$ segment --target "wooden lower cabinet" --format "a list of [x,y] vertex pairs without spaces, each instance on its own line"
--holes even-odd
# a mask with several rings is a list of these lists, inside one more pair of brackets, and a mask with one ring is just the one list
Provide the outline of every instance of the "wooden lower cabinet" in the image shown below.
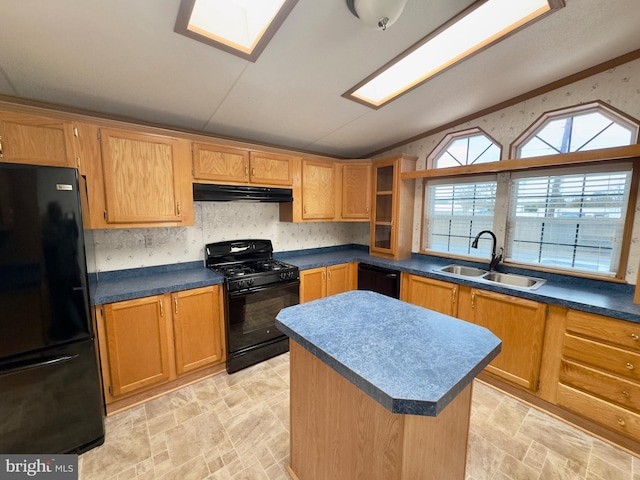
[[202,288],[172,293],[173,327],[175,343],[176,370],[179,375],[222,361],[223,355],[222,337],[221,333],[223,317],[221,291],[219,287],[206,287]]
[[546,316],[546,304],[498,293],[470,288],[470,308],[464,308],[460,310],[460,318],[484,327],[488,329],[502,340],[502,351],[486,368],[487,371],[512,383],[531,391],[537,391],[542,354]]
[[444,314],[455,317],[457,316],[457,303],[458,285],[453,283],[403,273],[401,277],[401,291],[400,296],[401,300]]
[[104,306],[104,320],[108,355],[107,360],[111,381],[109,387],[109,393],[115,397],[168,381],[175,376],[171,363],[171,353],[169,342],[171,323],[170,311],[167,316],[167,299],[162,295],[108,304]]
[[141,393],[172,382],[184,376],[224,361],[223,310],[220,285],[216,285],[183,291],[107,304],[96,308],[97,327],[106,404],[108,405],[128,396]]
[[401,300],[441,313],[474,323],[490,330],[502,340],[502,352],[486,367],[486,371],[511,383],[535,392],[538,387],[546,320],[546,304],[460,285],[449,282],[403,273],[401,283]]
[[637,454],[640,450],[640,324],[524,299],[409,274],[402,274],[401,300],[487,327],[502,340],[502,352],[485,370],[484,380],[578,426]]
[[306,302],[356,289],[357,287],[357,270],[355,261],[349,263],[339,264],[300,271],[300,303]]
[[636,441],[640,440],[640,324],[617,320],[593,314],[568,310],[566,314],[566,321],[561,362],[559,373],[556,403],[562,407]]

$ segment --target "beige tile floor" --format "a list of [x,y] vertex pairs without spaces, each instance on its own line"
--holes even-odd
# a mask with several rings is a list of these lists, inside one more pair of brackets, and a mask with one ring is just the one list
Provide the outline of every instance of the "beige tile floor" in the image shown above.
[[[289,356],[286,354],[232,375],[221,374],[106,419],[106,444],[79,456],[80,480],[170,479],[183,480],[287,480],[286,466],[288,461]],[[467,470],[467,480],[509,480],[640,480],[640,459],[589,436],[476,380],[474,387]]]

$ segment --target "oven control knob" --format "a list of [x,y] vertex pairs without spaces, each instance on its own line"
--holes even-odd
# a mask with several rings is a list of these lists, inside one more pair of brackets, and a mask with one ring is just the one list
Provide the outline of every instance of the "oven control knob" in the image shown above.
[[254,284],[254,279],[248,279],[247,281],[247,285],[248,287],[252,287]]

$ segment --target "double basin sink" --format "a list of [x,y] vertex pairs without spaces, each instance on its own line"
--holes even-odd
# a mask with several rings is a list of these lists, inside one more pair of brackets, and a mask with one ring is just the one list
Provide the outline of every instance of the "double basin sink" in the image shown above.
[[530,290],[535,290],[544,284],[546,280],[538,278],[521,275],[489,271],[477,268],[461,265],[453,264],[434,270],[436,272],[443,273],[458,277],[472,279],[508,287]]

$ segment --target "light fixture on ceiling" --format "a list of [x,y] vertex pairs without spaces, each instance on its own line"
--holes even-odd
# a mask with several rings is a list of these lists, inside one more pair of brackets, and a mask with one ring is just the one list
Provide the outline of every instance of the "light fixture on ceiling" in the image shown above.
[[[564,7],[565,0],[476,0],[457,15],[345,93],[343,96],[370,107],[377,109],[465,59],[481,51],[550,13]],[[355,0],[356,9],[359,1]],[[364,3],[368,0],[359,0]]]
[[395,22],[400,16],[408,0],[346,0],[347,5],[352,14],[359,18],[367,25],[384,30]]

